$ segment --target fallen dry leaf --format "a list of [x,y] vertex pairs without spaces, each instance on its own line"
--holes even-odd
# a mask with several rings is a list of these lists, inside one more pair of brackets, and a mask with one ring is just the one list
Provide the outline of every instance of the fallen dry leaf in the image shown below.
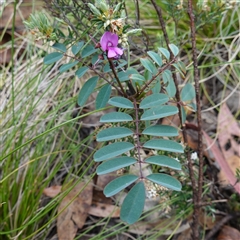
[[240,232],[236,229],[229,226],[225,225],[221,230],[217,238],[217,240],[239,240],[240,238]]
[[94,201],[93,200],[92,205],[89,210],[89,214],[94,215],[92,216],[103,217],[107,217],[116,218],[120,217],[120,208],[117,206],[116,206],[109,204],[101,203]]
[[119,177],[117,173],[115,172],[111,173],[102,175],[98,175],[97,177],[97,181],[96,183],[97,189],[103,190],[106,185],[113,180],[118,177]]
[[73,240],[79,227],[80,229],[84,226],[92,201],[92,197],[93,187],[92,183],[88,183],[86,187],[84,188],[86,184],[85,182],[81,182],[74,187],[62,201],[59,206],[58,211],[59,215],[57,219],[57,232],[59,240]]
[[229,166],[227,162],[224,158],[223,155],[220,150],[209,136],[203,130],[203,134],[205,138],[206,142],[209,147],[208,151],[209,150],[213,152],[212,153],[215,158],[215,159],[218,163],[221,169],[226,175],[226,176],[229,181],[229,182],[239,194],[240,192],[240,183],[238,183],[236,178],[234,174]]
[[218,215],[214,218],[211,216],[207,215],[205,211],[203,210],[202,210],[199,215],[199,221],[200,225],[204,228],[205,232],[207,230],[213,229],[216,224],[218,224],[218,223],[222,218],[222,216],[218,216]]
[[226,104],[225,102],[221,107],[220,110],[218,118],[218,138],[220,147],[225,158],[227,160],[234,155],[240,156],[240,146],[234,138],[234,136],[240,137],[240,129],[237,122],[229,109]]
[[[236,170],[239,169],[240,169],[240,157],[237,156],[233,156],[227,159],[227,161],[229,166],[231,170],[234,174],[235,176],[236,174]],[[230,183],[224,171],[223,172],[222,168],[218,175],[218,178],[219,182],[223,187],[229,185]]]
[[61,191],[62,186],[53,186],[46,188],[43,190],[43,194],[44,194],[49,197],[53,198],[58,195]]

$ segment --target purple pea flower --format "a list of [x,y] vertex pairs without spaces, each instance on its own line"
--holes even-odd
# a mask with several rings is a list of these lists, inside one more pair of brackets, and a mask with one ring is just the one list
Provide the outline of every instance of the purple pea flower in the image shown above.
[[117,58],[124,53],[122,49],[117,47],[118,43],[118,35],[107,31],[108,32],[105,32],[101,38],[100,43],[101,47],[103,51],[107,51],[107,54],[108,58]]

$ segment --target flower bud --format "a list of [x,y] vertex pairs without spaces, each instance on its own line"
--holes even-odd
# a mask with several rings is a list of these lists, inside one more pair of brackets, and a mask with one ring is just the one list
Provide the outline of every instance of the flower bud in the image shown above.
[[101,47],[101,44],[98,42],[95,46],[95,50],[96,49]]
[[93,5],[94,4],[88,3],[88,6],[93,13],[94,15],[101,16],[101,15],[100,11]]
[[137,34],[141,32],[143,30],[141,29],[133,29],[129,31],[125,34],[130,35]]
[[104,58],[103,54],[100,54],[98,57],[99,60],[104,60]]

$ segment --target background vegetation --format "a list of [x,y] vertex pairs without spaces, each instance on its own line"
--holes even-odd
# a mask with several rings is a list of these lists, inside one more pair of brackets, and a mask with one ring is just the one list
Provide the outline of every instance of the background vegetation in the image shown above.
[[[96,180],[95,171],[96,166],[92,159],[92,155],[97,146],[95,140],[96,133],[100,126],[98,120],[103,113],[94,109],[94,94],[83,109],[76,104],[78,93],[87,77],[92,76],[90,71],[86,77],[79,79],[70,71],[59,74],[58,68],[69,59],[63,60],[51,66],[43,65],[43,57],[52,50],[48,47],[53,43],[40,38],[37,42],[30,32],[26,32],[21,22],[27,19],[30,10],[45,11],[53,27],[60,29],[64,33],[68,33],[67,23],[71,26],[73,36],[80,40],[88,40],[86,33],[94,36],[95,32],[89,20],[91,14],[84,1],[74,1],[61,0],[48,2],[47,8],[42,9],[42,1],[27,1],[2,4],[0,10],[1,22],[0,75],[0,114],[1,157],[0,182],[0,214],[1,218],[0,229],[0,239],[57,239],[57,223],[59,203],[80,183],[85,183],[79,191],[85,188],[91,179]],[[239,31],[240,11],[237,3],[220,6],[218,1],[204,5],[204,1],[195,1],[194,10],[196,17],[195,22],[197,30],[197,49],[201,90],[203,128],[208,135],[216,139],[219,133],[217,128],[219,112],[222,105],[226,102],[234,117],[235,121],[239,123],[239,78],[240,74],[239,69]],[[183,171],[178,174],[183,186],[183,191],[179,193],[171,193],[161,188],[155,201],[150,201],[145,214],[138,225],[130,227],[112,216],[94,216],[89,214],[82,228],[76,234],[76,239],[154,239],[179,239],[183,236],[191,235],[190,228],[193,209],[192,200],[192,191],[186,159],[182,155]],[[211,161],[217,157],[207,155],[204,161],[203,200],[211,204],[204,206],[200,218],[202,239],[215,239],[224,225],[240,230],[239,224],[239,195],[231,188],[221,186],[217,174],[220,168]],[[143,28],[143,34],[130,39],[131,58],[133,64],[139,64],[138,59],[148,50],[166,46],[157,15],[151,1],[125,2],[128,21],[136,27]],[[157,1],[162,9],[167,31],[170,41],[179,47],[181,59],[187,66],[185,79],[178,84],[182,87],[188,82],[193,82],[193,70],[189,23],[186,1],[181,6],[181,1]],[[52,198],[47,194],[43,194],[46,188],[61,185],[62,192]],[[196,133],[191,129],[189,144],[195,152]],[[196,125],[196,117],[194,113],[188,115],[188,122]],[[233,139],[239,145],[239,136],[237,132]],[[234,163],[235,169],[239,167],[239,157]],[[198,159],[193,168],[198,170]],[[96,38],[102,36],[100,31]]]

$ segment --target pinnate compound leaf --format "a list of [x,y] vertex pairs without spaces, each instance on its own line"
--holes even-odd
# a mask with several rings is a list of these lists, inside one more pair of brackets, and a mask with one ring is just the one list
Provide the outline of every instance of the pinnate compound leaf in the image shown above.
[[111,93],[111,91],[112,89],[110,84],[107,84],[103,86],[100,90],[96,98],[96,109],[104,108],[106,105],[110,97]]
[[172,158],[168,157],[164,155],[156,155],[158,156],[153,156],[146,159],[145,162],[147,163],[154,164],[159,166],[168,167],[172,169],[179,170],[181,170],[181,164],[176,160]]
[[142,133],[147,135],[156,136],[168,136],[166,137],[178,136],[178,130],[175,128],[171,126],[167,125],[152,125],[154,126],[147,127]]
[[156,74],[157,72],[157,70],[154,64],[148,59],[144,58],[140,58],[140,60],[145,69],[146,69],[153,74]]
[[80,78],[88,71],[88,67],[85,66],[80,68],[75,72],[75,75],[79,78]]
[[136,163],[136,159],[130,157],[124,156],[122,157],[120,157],[109,160],[104,162],[100,165],[97,167],[96,171],[98,175],[106,174],[120,169],[131,165],[135,163]]
[[162,59],[160,55],[155,52],[151,51],[148,51],[147,54],[152,58],[154,62],[158,64],[159,67],[163,66],[162,65]]
[[130,115],[122,112],[112,112],[108,113],[104,115],[100,118],[100,122],[102,123],[109,122],[119,122],[132,121],[133,119]]
[[163,105],[165,106],[155,107],[150,109],[144,112],[142,116],[141,115],[141,120],[145,121],[146,120],[153,120],[161,118],[168,116],[173,115],[177,113],[178,113],[178,108],[174,106],[173,106]]
[[64,64],[60,67],[59,72],[62,73],[70,69],[79,63],[77,62],[79,61],[75,61],[70,63]]
[[130,174],[132,175],[125,175],[117,178],[112,181],[105,187],[103,192],[106,197],[110,197],[116,194],[130,185],[138,179],[138,176],[134,175]]
[[96,152],[94,155],[94,161],[98,162],[102,161],[115,157],[124,153],[128,151],[133,149],[134,147],[134,145],[132,143],[128,142],[116,142],[114,143],[113,143],[103,147],[97,151]]
[[122,97],[112,97],[108,102],[110,105],[115,106],[121,108],[125,108],[130,109],[134,108],[133,104],[129,99]]
[[161,47],[157,49],[165,56],[168,61],[170,57],[170,54],[168,50],[164,48],[161,48]]
[[72,49],[72,53],[75,55],[78,54],[82,47],[83,47],[84,43],[83,41],[79,42],[77,44],[73,45],[71,51]]
[[152,94],[148,96],[142,100],[139,107],[142,109],[144,109],[154,107],[158,105],[161,105],[167,102],[168,102],[169,98],[166,94],[160,93],[154,93],[156,94]]
[[45,56],[44,59],[44,64],[51,64],[56,62],[62,58],[63,56],[63,54],[59,52],[54,52],[52,53],[51,53]]
[[86,102],[88,98],[94,90],[97,83],[99,77],[97,76],[95,76],[91,78],[86,82],[85,82],[79,93],[78,98],[78,104],[79,106],[83,106]]
[[153,173],[155,174],[151,174],[146,177],[149,180],[153,182],[163,186],[164,187],[177,191],[181,191],[181,183],[179,181],[172,177],[166,174],[158,173]]
[[143,146],[143,147],[153,149],[167,151],[179,153],[183,153],[184,151],[182,145],[174,141],[162,139],[153,139],[155,140],[150,140],[146,142]]
[[124,221],[128,223],[128,224],[132,224],[136,222],[140,217],[142,213],[144,208],[145,200],[146,196],[144,183],[141,181],[134,186],[132,188],[129,192],[125,198],[121,207],[120,217],[122,221]]
[[170,48],[174,56],[177,56],[179,52],[179,50],[177,46],[173,44],[169,44],[169,48]]
[[61,43],[56,43],[52,45],[53,48],[57,50],[61,51],[65,53],[67,50],[65,45]]
[[108,141],[112,140],[129,136],[133,134],[133,131],[127,128],[123,127],[116,127],[112,128],[109,128],[105,129],[98,133],[96,138],[98,142],[104,141]]
[[97,51],[98,51],[98,49],[94,49],[96,48],[92,45],[87,45],[82,51],[81,55],[83,59],[84,58],[87,57],[91,55]]
[[181,99],[183,102],[188,101],[190,101],[194,99],[196,95],[195,90],[192,84],[188,83],[183,87],[183,88],[180,95]]

